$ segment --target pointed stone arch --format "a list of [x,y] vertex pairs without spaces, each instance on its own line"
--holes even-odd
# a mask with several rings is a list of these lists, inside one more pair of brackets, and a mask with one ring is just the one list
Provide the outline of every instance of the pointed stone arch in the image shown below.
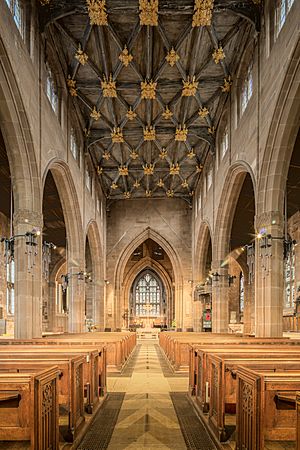
[[166,291],[168,301],[168,305],[170,305],[170,314],[169,321],[174,317],[171,317],[174,310],[172,291],[172,280],[166,269],[158,262],[149,257],[145,257],[136,263],[125,276],[123,284],[123,289],[122,304],[124,310],[129,307],[129,293],[134,281],[141,272],[148,268],[152,270],[159,276],[163,283]]
[[209,243],[211,240],[211,245],[213,245],[213,236],[210,224],[206,221],[202,221],[199,228],[196,239],[196,250],[194,256],[195,263],[194,266],[194,274],[193,278],[197,283],[204,280],[205,278],[206,265]]
[[[80,211],[80,206],[73,178],[69,167],[63,160],[54,159],[47,167],[44,173],[43,180],[43,185],[50,170],[54,180],[62,206],[66,228],[67,242],[67,261],[68,273],[72,275],[80,271],[84,270],[84,233],[82,223],[82,219]],[[79,332],[83,331],[84,323],[84,287],[83,282],[79,283],[75,277],[70,276],[69,291],[70,304],[69,309],[69,331],[74,332]]]
[[92,281],[93,285],[93,297],[94,301],[93,318],[95,325],[102,329],[104,325],[104,302],[105,292],[104,271],[104,267],[103,263],[104,259],[103,250],[103,246],[102,241],[97,222],[95,220],[91,220],[86,227],[86,231],[85,235],[88,240],[90,248],[93,270],[93,277]]
[[41,188],[39,178],[39,174],[33,140],[27,115],[17,83],[3,42],[0,37],[0,99],[0,120],[1,128],[7,152],[12,180],[14,198],[15,212],[20,210],[40,214],[41,210]]
[[220,265],[225,257],[229,252],[230,235],[236,207],[243,185],[246,175],[249,174],[251,178],[253,187],[255,205],[257,205],[256,198],[256,182],[255,177],[251,168],[245,161],[237,161],[229,168],[225,180],[219,202],[214,230],[213,257],[213,265]]
[[282,218],[283,212],[285,186],[291,158],[300,124],[300,104],[299,100],[300,94],[300,43],[299,41],[293,53],[290,58],[290,63],[287,69],[285,78],[277,101],[269,131],[263,158],[258,186],[258,203],[257,210],[259,216],[263,213],[270,212],[278,213]]
[[167,240],[161,234],[149,227],[147,227],[144,231],[139,234],[122,252],[117,262],[114,277],[114,300],[115,314],[120,325],[121,318],[121,308],[123,299],[122,294],[124,278],[124,273],[125,267],[131,255],[136,248],[148,239],[151,239],[162,247],[168,256],[171,262],[174,274],[175,286],[174,291],[175,315],[177,319],[178,326],[182,326],[183,314],[183,272],[179,256],[176,251]]

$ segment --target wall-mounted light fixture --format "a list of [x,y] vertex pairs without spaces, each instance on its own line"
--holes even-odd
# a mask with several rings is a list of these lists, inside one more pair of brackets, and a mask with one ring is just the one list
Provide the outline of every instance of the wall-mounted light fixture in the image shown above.
[[2,237],[0,242],[4,242],[4,246],[5,248],[4,253],[5,261],[6,265],[15,259],[14,258],[15,244],[15,240],[21,238],[25,238],[25,244],[26,246],[25,255],[27,255],[28,260],[27,264],[28,272],[32,272],[31,271],[35,265],[35,256],[37,256],[37,244],[38,246],[37,238],[41,234],[39,230],[34,229],[29,232],[29,231],[24,234],[20,234],[9,237],[11,238]]
[[213,282],[215,286],[217,286],[219,282],[221,277],[227,279],[229,288],[233,283],[236,278],[236,276],[234,275],[224,274],[220,274],[217,272],[211,274],[212,278],[212,282]]

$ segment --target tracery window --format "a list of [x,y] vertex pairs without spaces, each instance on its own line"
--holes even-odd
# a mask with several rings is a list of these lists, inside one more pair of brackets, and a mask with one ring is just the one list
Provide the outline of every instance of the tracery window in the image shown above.
[[53,110],[57,115],[58,109],[58,101],[57,88],[55,80],[51,69],[49,65],[47,63],[47,71],[46,90],[47,96]]
[[160,315],[161,293],[161,288],[156,278],[150,272],[146,272],[139,280],[136,285],[134,293],[135,299],[135,316],[142,316],[155,317]]
[[221,140],[220,151],[221,160],[223,159],[225,155],[228,150],[229,146],[229,137],[228,130],[227,126],[226,126],[223,133]]
[[239,309],[240,315],[242,315],[244,311],[244,276],[242,271],[240,272],[239,289]]
[[6,282],[7,287],[6,291],[7,301],[7,312],[12,315],[14,314],[15,302],[14,289],[15,275],[15,271],[14,260],[12,260],[7,264],[6,271]]
[[68,312],[68,287],[65,288],[67,289],[63,289],[63,286],[61,281],[56,280],[56,312],[59,314],[63,314]]
[[294,0],[278,0],[277,2],[277,6],[275,10],[275,24],[276,36],[278,36],[285,22],[290,9],[292,6],[294,2]]
[[86,185],[87,189],[91,192],[92,184],[92,180],[91,175],[88,169],[88,167],[86,167],[85,177]]
[[212,167],[210,167],[207,173],[207,191],[209,190],[212,184]]
[[253,93],[253,66],[254,65],[250,64],[247,71],[242,87],[241,94],[241,114],[243,114],[246,108]]
[[73,156],[76,161],[79,161],[79,147],[75,129],[72,127],[71,126],[70,135],[70,150]]
[[291,249],[287,254],[284,264],[285,286],[285,302],[284,307],[286,308],[290,308],[294,306],[295,296],[295,251],[294,246],[293,244]]
[[24,37],[24,10],[22,2],[19,0],[6,0],[6,2],[10,10],[13,17],[15,23],[22,37]]

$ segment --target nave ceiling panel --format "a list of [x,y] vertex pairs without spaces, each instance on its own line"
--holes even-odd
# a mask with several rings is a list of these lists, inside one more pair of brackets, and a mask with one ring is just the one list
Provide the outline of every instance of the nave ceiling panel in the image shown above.
[[[260,7],[257,1],[222,0],[177,0],[126,1],[114,0],[101,1],[97,0],[49,0],[47,5],[40,7],[40,22],[46,37],[56,50],[72,100],[84,126],[86,149],[90,155],[105,193],[109,199],[141,197],[182,197],[190,203],[208,153],[214,153],[216,129],[238,64],[246,44],[259,25]],[[91,24],[88,7],[93,4],[103,26]],[[201,18],[208,26],[198,26]]]

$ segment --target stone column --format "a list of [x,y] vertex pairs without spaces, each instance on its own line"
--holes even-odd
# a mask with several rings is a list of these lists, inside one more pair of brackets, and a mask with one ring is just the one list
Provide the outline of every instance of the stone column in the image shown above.
[[222,267],[218,264],[214,263],[212,266],[212,274],[217,272],[220,276],[218,281],[212,281],[212,331],[215,333],[228,333],[229,314],[228,307],[228,269]]
[[260,215],[256,217],[256,231],[265,230],[265,233],[271,235],[273,239],[269,239],[271,246],[266,249],[262,248],[263,240],[256,239],[256,249],[255,256],[256,260],[255,291],[255,335],[258,337],[281,337],[283,328],[283,301],[284,287],[283,264],[283,239],[274,239],[283,237],[283,216],[278,212],[271,211]]
[[84,266],[70,266],[70,262],[68,269],[69,277],[69,282],[68,286],[69,296],[68,301],[69,299],[69,332],[76,333],[80,333],[85,331],[85,281],[77,278],[79,277],[76,274],[82,271]]
[[252,320],[252,312],[254,303],[253,292],[253,284],[249,284],[249,279],[247,273],[247,278],[245,275],[244,294],[244,309],[243,320],[244,324],[243,333],[246,334],[250,334],[254,332]]
[[[42,277],[41,273],[42,249],[42,237],[37,236],[37,247],[26,245],[25,237],[19,237],[15,239],[14,251],[15,271],[15,321],[14,334],[16,339],[30,339],[42,336]],[[41,213],[25,210],[17,210],[14,214],[14,235],[24,235],[28,232],[41,230],[43,222]]]

